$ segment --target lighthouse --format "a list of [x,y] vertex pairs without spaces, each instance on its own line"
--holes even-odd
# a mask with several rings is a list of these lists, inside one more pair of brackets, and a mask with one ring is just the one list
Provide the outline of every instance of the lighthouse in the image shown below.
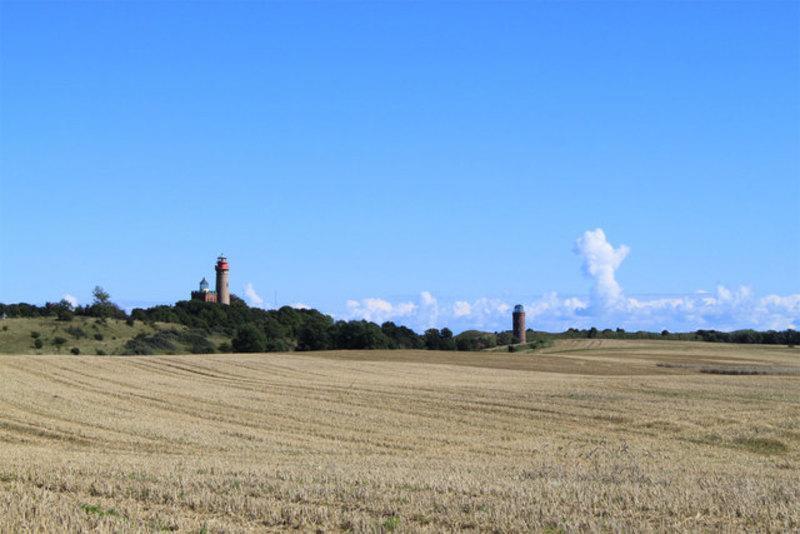
[[217,302],[222,304],[229,305],[230,303],[230,296],[228,278],[229,269],[228,262],[225,256],[221,254],[217,259],[216,270],[216,290]]
[[519,343],[526,344],[526,336],[525,313],[524,308],[521,304],[517,304],[514,308],[512,316],[512,320],[513,336],[517,338]]

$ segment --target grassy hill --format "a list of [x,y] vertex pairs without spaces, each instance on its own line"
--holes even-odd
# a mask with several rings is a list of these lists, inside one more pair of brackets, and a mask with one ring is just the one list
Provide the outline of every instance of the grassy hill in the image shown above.
[[[110,319],[101,319],[79,316],[68,322],[59,321],[54,317],[30,318],[15,318],[0,320],[0,354],[71,354],[72,348],[77,348],[81,354],[93,355],[100,354],[126,354],[126,343],[140,335],[151,336],[168,331],[188,333],[188,329],[184,326],[172,323],[156,323],[146,324],[141,321],[129,321]],[[192,352],[191,341],[178,337],[172,341],[173,348],[162,351],[166,353],[183,354]],[[230,340],[223,336],[209,336],[208,340],[215,347]],[[42,348],[36,348],[36,339],[41,340]],[[58,345],[59,338],[65,341]]]

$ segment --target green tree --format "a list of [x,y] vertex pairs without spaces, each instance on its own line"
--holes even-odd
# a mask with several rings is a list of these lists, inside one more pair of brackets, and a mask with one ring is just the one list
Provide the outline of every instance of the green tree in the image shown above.
[[94,296],[93,304],[102,305],[110,304],[110,294],[104,290],[101,286],[96,286],[92,292],[93,298]]
[[423,335],[424,340],[425,348],[429,350],[439,350],[440,344],[440,333],[438,329],[434,328],[426,329]]
[[337,321],[332,329],[332,336],[335,342],[335,347],[339,349],[383,349],[390,348],[391,344],[391,340],[383,333],[378,325],[367,321],[362,320],[360,321]]
[[304,351],[325,350],[331,348],[332,344],[331,340],[330,331],[331,325],[324,321],[310,320],[300,327],[297,336],[297,350]]
[[99,286],[96,285],[92,293],[94,298],[91,306],[85,309],[88,315],[100,318],[104,318],[127,319],[127,314],[109,299],[111,298],[109,293]]
[[456,341],[451,330],[447,328],[444,328],[440,331],[434,327],[430,329],[426,330],[423,336],[424,338],[425,347],[430,350],[457,350]]
[[424,342],[421,336],[417,335],[413,330],[404,326],[397,326],[394,322],[388,321],[381,324],[381,330],[392,342],[391,348],[398,349],[419,349],[424,348]]
[[440,346],[440,350],[456,350],[456,343],[452,331],[446,327],[441,330],[440,336],[441,336]]
[[232,340],[232,347],[235,352],[251,353],[258,352],[264,352],[266,347],[266,337],[263,332],[252,324],[246,324],[237,330],[236,336]]

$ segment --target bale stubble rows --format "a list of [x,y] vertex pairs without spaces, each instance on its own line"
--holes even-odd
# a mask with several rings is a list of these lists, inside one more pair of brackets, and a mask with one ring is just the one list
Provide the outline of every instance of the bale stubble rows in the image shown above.
[[797,369],[798,351],[784,348],[719,346],[674,342],[564,342],[538,355],[394,352],[146,357],[0,357],[0,532],[47,531],[256,531],[298,528],[305,530],[401,531],[474,529],[503,531],[580,530],[795,530],[800,526],[800,378],[791,374],[739,376],[700,374],[684,364]]

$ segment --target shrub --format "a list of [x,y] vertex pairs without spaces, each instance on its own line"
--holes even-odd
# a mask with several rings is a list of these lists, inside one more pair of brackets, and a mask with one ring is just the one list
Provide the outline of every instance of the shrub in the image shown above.
[[42,339],[38,338],[34,340],[34,346],[36,349],[40,349],[43,347],[43,343]]
[[226,342],[222,342],[218,347],[218,351],[225,353],[230,352],[232,351],[232,347],[230,343]]
[[176,330],[163,330],[152,335],[140,334],[125,343],[125,354],[132,355],[145,355],[174,352],[176,348],[174,342],[178,340],[180,336]]
[[65,329],[65,331],[76,339],[80,339],[86,337],[87,335],[85,331],[82,328],[78,327],[70,327]]
[[41,333],[37,331],[31,331],[30,336],[34,339],[36,339],[40,337],[41,335]]
[[64,308],[58,310],[57,315],[57,320],[59,321],[68,322],[72,321],[74,317],[74,313],[71,310]]
[[553,345],[552,339],[546,338],[537,338],[527,344],[527,348],[533,350],[549,347]]
[[195,341],[190,344],[190,352],[194,354],[210,354],[216,352],[215,348],[212,342],[204,338]]
[[128,355],[150,355],[154,354],[153,349],[151,346],[137,336],[137,338],[132,339],[125,343],[123,354]]
[[455,337],[457,349],[461,351],[477,351],[497,346],[497,335],[492,333],[488,333],[475,330],[469,330],[461,333]]
[[4,331],[8,331],[8,327],[7,325],[3,325],[2,330]]
[[63,337],[59,336],[57,336],[53,338],[52,343],[59,348],[66,343],[67,339]]
[[106,353],[103,349],[99,348],[96,349],[96,354],[99,355],[106,355]]
[[128,317],[125,322],[126,322],[126,325],[131,327],[134,326],[135,322],[135,319],[132,317]]
[[189,345],[191,354],[200,354],[215,353],[215,346],[207,339],[202,331],[194,330],[181,333],[179,338],[181,342]]
[[509,332],[501,332],[496,335],[496,344],[499,346],[512,344],[514,341],[514,336]]
[[98,341],[102,341],[104,338],[103,334],[99,333],[97,333],[94,335],[94,339]]
[[78,347],[74,347],[69,351],[74,355],[78,355],[80,354],[80,350]]
[[274,338],[272,339],[268,339],[265,346],[265,352],[290,352],[293,348],[292,344],[284,338]]

